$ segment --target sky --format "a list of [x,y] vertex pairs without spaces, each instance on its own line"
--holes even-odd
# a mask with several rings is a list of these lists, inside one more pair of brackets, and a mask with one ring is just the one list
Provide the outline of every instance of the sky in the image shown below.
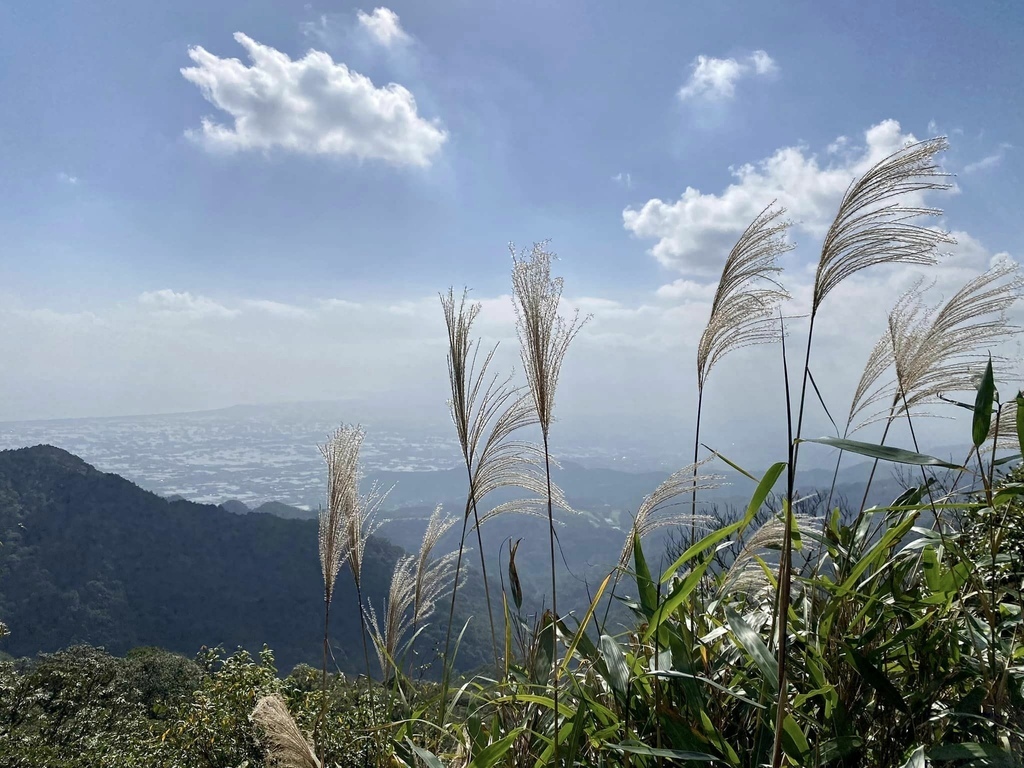
[[[801,325],[824,232],[852,178],[907,142],[944,134],[951,144],[941,160],[955,187],[922,201],[946,211],[935,223],[958,240],[939,267],[887,267],[863,272],[840,286],[822,308],[812,367],[832,409],[842,413],[893,300],[923,275],[938,301],[994,262],[1024,254],[1024,219],[1019,213],[1024,177],[1024,96],[1019,75],[1024,8],[1012,2],[857,3],[619,2],[392,2],[386,6],[262,1],[24,3],[0,2],[0,421],[202,410],[246,403],[364,398],[417,420],[445,417],[445,338],[437,291],[467,286],[484,307],[476,328],[486,343],[500,342],[499,367],[517,366],[508,248],[548,239],[565,282],[564,305],[592,316],[566,358],[556,409],[567,429],[682,446],[691,441],[695,393],[694,352],[725,255],[746,224],[773,200],[786,207],[795,249],[782,260],[792,316],[790,354],[799,356],[806,331]],[[774,345],[738,351],[713,371],[707,398],[707,431],[722,448],[760,456],[784,444],[781,352]],[[942,421],[934,439],[951,441],[964,427]],[[828,426],[821,414],[810,414],[812,429]]]

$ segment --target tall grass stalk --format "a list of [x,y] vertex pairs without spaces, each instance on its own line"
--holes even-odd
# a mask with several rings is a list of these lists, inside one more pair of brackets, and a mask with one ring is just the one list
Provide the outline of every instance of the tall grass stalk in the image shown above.
[[[910,144],[880,161],[850,185],[825,236],[815,276],[809,319],[795,434],[790,434],[790,461],[785,516],[787,540],[780,557],[778,615],[780,627],[777,654],[780,686],[786,679],[788,620],[792,558],[790,535],[793,522],[794,487],[804,418],[815,322],[824,298],[847,278],[867,268],[894,263],[929,265],[936,263],[938,245],[953,242],[947,233],[916,223],[920,217],[940,215],[941,210],[905,203],[909,197],[915,202],[926,192],[950,188],[943,180],[947,175],[933,162],[936,155],[948,147],[946,139],[941,137]],[[780,687],[772,767],[780,768],[783,757],[782,742],[786,708],[786,691]]]
[[726,259],[713,301],[708,321],[698,343],[696,359],[697,383],[697,399],[693,462],[694,481],[692,490],[690,534],[692,543],[695,539],[697,512],[697,477],[703,397],[708,377],[715,364],[733,350],[752,345],[772,342],[778,340],[778,329],[772,320],[773,308],[790,296],[775,279],[781,270],[777,258],[794,247],[785,240],[790,222],[783,220],[784,208],[776,208],[773,203],[760,212],[743,232]]
[[[558,313],[564,280],[551,276],[551,263],[554,255],[547,251],[544,244],[537,242],[529,253],[525,251],[517,255],[514,246],[509,246],[513,259],[512,279],[513,299],[522,361],[537,417],[542,432],[550,554],[552,620],[555,627],[558,621],[556,565],[550,447],[549,439],[558,380],[564,358],[570,344],[587,319],[579,317],[578,309],[568,321]],[[556,630],[552,656],[552,688],[554,728],[554,764],[559,765],[559,669]]]

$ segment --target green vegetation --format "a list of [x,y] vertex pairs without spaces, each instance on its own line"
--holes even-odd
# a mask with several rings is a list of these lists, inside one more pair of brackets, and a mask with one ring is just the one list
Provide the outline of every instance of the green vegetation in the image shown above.
[[[322,594],[317,556],[317,523],[312,520],[284,520],[268,514],[235,515],[215,506],[163,499],[118,476],[101,472],[66,452],[46,445],[0,453],[0,618],[12,630],[0,647],[12,656],[32,656],[86,642],[121,656],[138,645],[154,645],[191,656],[202,646],[243,647],[256,654],[265,642],[273,648],[281,668],[287,671],[298,663],[320,664],[322,651]],[[351,674],[363,668],[356,595],[350,582],[339,583],[333,615],[332,668]],[[385,594],[401,550],[374,537],[367,544],[365,570],[366,592],[375,601]],[[487,661],[488,650],[474,623],[461,663],[469,670]],[[431,625],[419,639],[417,649],[426,664],[442,640],[443,628]],[[480,589],[467,590],[457,609],[463,623],[483,600]]]
[[[194,661],[159,649],[139,648],[120,658],[88,646],[78,646],[28,662],[0,661],[0,766],[60,766],[68,768],[174,768],[178,766],[257,766],[264,761],[261,734],[249,718],[260,697],[279,694],[304,728],[311,728],[321,705],[320,675],[310,667],[300,665],[288,676],[279,680],[271,651],[264,649],[256,659],[243,650],[228,655],[218,650],[204,650]],[[384,715],[384,697],[380,689],[365,690],[340,675],[331,676],[327,692],[333,716],[321,732],[331,763],[345,768],[365,765],[376,748],[364,730]]]
[[[745,343],[781,343],[788,428],[787,453],[762,473],[748,472],[715,452],[677,471],[639,504],[617,568],[593,588],[589,608],[574,614],[557,612],[556,514],[572,513],[551,477],[552,416],[559,371],[579,323],[559,316],[560,279],[550,277],[551,255],[541,246],[513,262],[513,291],[527,384],[520,388],[493,376],[470,338],[476,306],[441,296],[448,327],[453,418],[466,464],[467,496],[457,551],[433,551],[453,521],[437,511],[418,554],[394,562],[387,594],[370,592],[368,545],[380,496],[359,494],[361,428],[343,426],[324,447],[330,493],[319,521],[319,559],[310,545],[294,568],[320,568],[321,583],[302,581],[322,610],[283,613],[297,630],[324,633],[320,670],[302,666],[281,681],[269,656],[203,654],[197,667],[150,652],[116,660],[86,648],[4,669],[5,740],[33,760],[66,765],[251,765],[262,760],[287,767],[362,764],[397,766],[720,766],[1018,766],[1024,764],[1024,630],[1022,619],[1024,520],[1024,394],[1001,398],[991,351],[1013,333],[1004,314],[1023,291],[1016,265],[999,264],[932,308],[917,288],[899,300],[855,390],[846,425],[829,438],[807,438],[804,416],[826,400],[813,378],[814,325],[830,294],[851,274],[893,263],[932,264],[947,235],[913,220],[937,212],[915,206],[920,193],[946,187],[933,158],[946,144],[939,138],[906,147],[872,167],[850,187],[821,247],[802,363],[791,386],[777,256],[786,250],[782,212],[768,206],[729,253],[697,358],[698,389],[703,393],[715,362]],[[551,608],[534,611],[525,603],[514,541],[489,579],[500,579],[500,601],[483,602],[489,616],[477,641],[468,644],[455,620],[444,621],[440,683],[422,683],[415,645],[433,626],[449,579],[452,603],[475,582],[459,576],[467,542],[495,516],[514,512],[542,516],[550,552]],[[889,505],[840,508],[797,494],[796,466],[810,443],[907,468],[908,487]],[[922,407],[944,401],[970,420],[963,460],[947,461],[926,455],[917,441]],[[750,478],[749,504],[733,519],[705,517],[697,495],[714,482],[703,468],[713,458]],[[332,616],[359,625],[344,641],[355,658],[369,640],[382,669],[353,683],[331,674]],[[677,530],[675,560],[653,571],[644,536],[666,526]],[[492,664],[477,675],[460,674],[455,662],[467,648],[489,645]],[[480,504],[490,491],[511,485],[535,494],[488,509]],[[621,632],[607,617],[612,599],[626,606],[635,620]],[[861,423],[885,422],[879,443],[853,439]],[[346,565],[357,603],[338,611]],[[912,448],[885,445],[893,427],[906,427]],[[540,447],[521,440],[520,431],[540,427]],[[143,687],[134,663],[154,670]],[[75,489],[60,485],[56,497],[74,496]],[[270,570],[263,584],[288,575]],[[481,580],[489,562],[481,550]]]

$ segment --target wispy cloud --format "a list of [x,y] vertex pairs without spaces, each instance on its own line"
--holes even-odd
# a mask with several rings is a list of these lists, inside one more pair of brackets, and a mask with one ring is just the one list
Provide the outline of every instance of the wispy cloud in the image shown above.
[[968,164],[963,167],[963,174],[972,174],[977,172],[991,169],[1000,165],[1004,158],[1007,150],[1012,149],[1012,144],[1004,143],[998,147],[997,151],[986,156],[977,161]]
[[353,71],[324,52],[311,50],[298,61],[239,32],[233,37],[247,52],[252,66],[246,66],[237,59],[221,58],[198,46],[189,49],[189,56],[197,65],[180,70],[185,79],[198,86],[206,100],[233,118],[231,127],[203,117],[201,128],[185,134],[209,150],[229,152],[280,149],[304,154],[347,156],[384,161],[394,165],[428,166],[448,138],[441,124],[420,117],[412,92],[394,82],[378,89],[368,77]]
[[730,58],[716,58],[700,54],[691,65],[691,74],[688,80],[679,90],[678,97],[683,101],[700,99],[715,100],[731,99],[735,94],[736,85],[742,78],[764,76],[778,71],[778,66],[769,54],[763,50],[757,50],[742,59]]
[[631,174],[627,172],[620,172],[613,176],[612,180],[624,186],[628,189],[632,189],[632,183]]
[[212,317],[220,317],[224,318],[233,317],[239,314],[239,309],[230,309],[212,299],[199,295],[194,295],[188,292],[179,292],[169,289],[144,292],[138,298],[139,304],[152,312],[170,315],[176,315],[193,318]]
[[58,175],[58,180],[65,184],[74,185],[78,185],[80,181],[79,177],[65,172],[59,172]]

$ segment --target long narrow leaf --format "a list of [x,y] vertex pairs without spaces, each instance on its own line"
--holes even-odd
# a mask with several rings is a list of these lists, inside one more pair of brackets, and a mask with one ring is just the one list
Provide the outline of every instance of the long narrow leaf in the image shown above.
[[802,438],[800,442],[818,443],[849,452],[894,463],[925,466],[934,466],[963,471],[964,467],[937,458],[906,450],[870,443],[838,438],[823,437],[821,438]]

